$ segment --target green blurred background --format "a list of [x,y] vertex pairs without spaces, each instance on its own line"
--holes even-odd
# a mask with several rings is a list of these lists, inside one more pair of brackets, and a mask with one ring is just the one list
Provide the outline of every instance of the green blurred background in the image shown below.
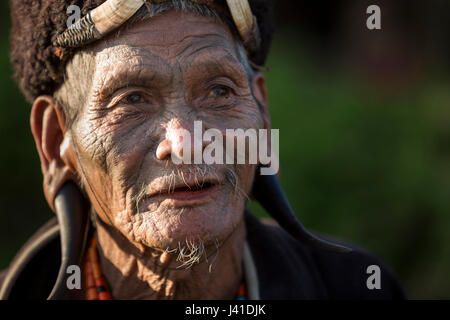
[[[276,13],[277,28],[268,64],[270,71],[266,72],[273,128],[280,128],[281,181],[301,221],[312,230],[356,243],[374,252],[392,266],[404,285],[409,299],[450,298],[450,129],[450,17],[450,2],[445,0],[417,1],[367,1],[359,0],[285,1],[279,0]],[[38,227],[53,216],[44,199],[39,161],[29,127],[29,107],[11,78],[12,70],[9,62],[8,35],[10,22],[7,0],[0,3],[0,142],[1,146],[0,169],[0,269],[6,267],[19,248]],[[369,31],[366,27],[366,9],[369,4],[379,4],[382,14],[382,31]],[[253,202],[250,206],[259,216],[265,213]]]

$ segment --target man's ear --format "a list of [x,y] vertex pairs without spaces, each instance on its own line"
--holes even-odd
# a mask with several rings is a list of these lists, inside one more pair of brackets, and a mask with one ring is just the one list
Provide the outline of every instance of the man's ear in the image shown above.
[[43,183],[44,193],[47,201],[52,210],[55,211],[54,206],[54,200],[62,185],[69,180],[76,181],[76,172],[74,168],[75,161],[72,143],[65,124],[65,115],[63,110],[56,102],[53,97],[47,96],[39,96],[33,103],[30,119],[30,123],[32,132],[40,158],[43,177]]
[[262,109],[262,113],[264,124],[264,129],[270,129],[270,116],[268,104],[267,95],[266,84],[264,75],[260,71],[256,71],[253,76],[252,85],[252,91],[255,98],[261,107]]

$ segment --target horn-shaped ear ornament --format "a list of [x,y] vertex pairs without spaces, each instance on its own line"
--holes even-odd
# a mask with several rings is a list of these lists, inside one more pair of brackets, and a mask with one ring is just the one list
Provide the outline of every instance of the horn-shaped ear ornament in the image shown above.
[[99,39],[120,26],[136,13],[145,2],[147,5],[147,0],[106,0],[103,4],[89,12],[87,15],[72,25],[63,33],[58,36],[54,44],[57,47],[68,48],[80,47],[86,44]]
[[262,206],[276,221],[283,229],[296,239],[317,248],[340,253],[349,253],[353,249],[321,239],[315,235],[306,230],[297,218],[286,197],[281,187],[276,175],[260,175],[258,169],[257,171],[252,191],[254,197]]
[[81,266],[86,245],[89,228],[89,217],[87,211],[87,205],[84,197],[76,185],[72,182],[66,182],[63,186],[55,199],[55,207],[56,213],[60,227],[61,255],[61,265],[57,279],[52,291],[47,299],[50,300],[64,300],[77,298],[74,295],[77,290],[69,290],[67,286],[67,278],[71,275],[67,273],[67,268],[72,265]]

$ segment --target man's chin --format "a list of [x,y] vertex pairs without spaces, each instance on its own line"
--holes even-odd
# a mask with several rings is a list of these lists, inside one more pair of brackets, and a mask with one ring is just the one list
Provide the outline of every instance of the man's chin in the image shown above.
[[[231,216],[231,212],[219,212],[218,207],[211,203],[201,206],[176,208],[168,207],[160,216],[154,212],[144,212],[139,214],[139,222],[135,223],[133,229],[134,234],[141,244],[151,247],[156,247],[163,250],[170,249],[176,249],[184,245],[188,242],[193,243],[201,242],[206,246],[215,246],[219,243],[223,242],[232,232],[236,224]],[[156,219],[162,216],[164,216],[164,219]]]

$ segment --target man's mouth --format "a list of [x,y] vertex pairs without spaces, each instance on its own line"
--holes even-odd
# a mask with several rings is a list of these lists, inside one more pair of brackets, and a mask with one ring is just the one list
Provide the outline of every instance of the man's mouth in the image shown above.
[[177,207],[202,204],[209,201],[212,195],[217,192],[221,185],[218,180],[212,180],[202,181],[176,183],[174,186],[161,188],[150,193],[147,197],[161,200],[166,203]]

